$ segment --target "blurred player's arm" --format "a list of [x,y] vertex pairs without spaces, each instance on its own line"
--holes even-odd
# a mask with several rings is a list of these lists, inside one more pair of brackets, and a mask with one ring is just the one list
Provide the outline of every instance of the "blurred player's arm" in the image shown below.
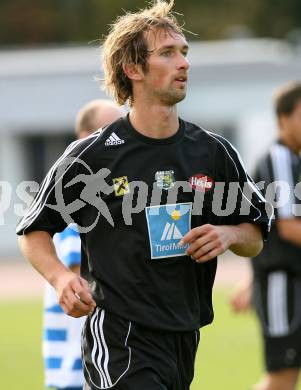
[[278,231],[279,234],[281,238],[294,244],[297,245],[301,246],[301,219],[297,218],[290,218],[286,219],[278,219],[276,220],[276,224]]
[[252,304],[253,284],[252,280],[249,280],[238,286],[236,290],[230,299],[230,304],[233,311],[238,313],[241,312],[245,312],[252,308]]
[[180,245],[190,244],[186,252],[194,260],[198,262],[204,262],[212,259],[220,255],[229,249],[239,256],[250,257],[256,256],[262,250],[263,244],[262,234],[260,226],[250,223],[242,223],[237,225],[223,225],[219,226],[207,224],[191,229],[181,240]]
[[82,278],[73,272],[62,263],[57,256],[56,251],[51,237],[46,231],[35,231],[19,237],[19,242],[20,248],[23,254],[33,266],[56,290],[59,298],[59,302],[66,314],[75,317],[79,317],[89,313],[95,308],[96,304],[92,297],[87,281]]

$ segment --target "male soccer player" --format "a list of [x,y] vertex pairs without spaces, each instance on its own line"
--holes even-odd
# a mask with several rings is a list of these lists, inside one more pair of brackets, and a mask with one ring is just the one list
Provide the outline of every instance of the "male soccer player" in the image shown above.
[[[47,176],[43,188],[27,214],[17,228],[23,253],[38,270],[56,289],[65,312],[76,317],[89,314],[84,330],[82,344],[86,389],[159,390],[188,390],[193,377],[195,356],[199,339],[199,328],[212,321],[213,315],[211,295],[216,269],[216,257],[228,248],[243,256],[256,255],[262,248],[262,236],[268,229],[269,220],[265,211],[265,201],[246,173],[235,149],[226,140],[178,118],[176,104],[185,98],[189,66],[187,58],[188,45],[181,29],[171,11],[174,2],[156,1],[150,8],[118,18],[104,42],[103,57],[106,88],[120,104],[128,102],[131,108],[129,115],[107,127],[102,134],[97,133],[69,147]],[[71,218],[80,226],[82,247],[82,277],[75,276],[59,262],[53,249],[51,237],[53,233],[62,230]],[[253,190],[252,201],[243,192],[244,185]],[[228,192],[230,201],[225,203]],[[219,199],[226,208],[219,206]]]
[[[55,289],[51,285],[47,283],[45,293],[44,306],[44,324],[43,347],[43,354],[45,370],[45,386],[50,388],[69,390],[81,390],[84,383],[81,355],[81,333],[85,318],[84,316],[80,318],[74,318],[65,314],[58,302]],[[76,119],[76,134],[79,139],[83,139],[101,127],[110,123],[121,117],[125,113],[116,104],[108,100],[97,99],[85,104],[79,112]],[[74,272],[79,275],[80,271],[80,237],[75,226],[68,226],[63,232],[59,233],[54,236],[54,241],[58,258],[68,267]]]
[[258,163],[255,175],[257,182],[264,181],[267,195],[273,202],[275,194],[278,206],[275,210],[275,220],[272,226],[270,237],[262,252],[253,259],[253,287],[247,284],[232,300],[232,304],[235,310],[240,311],[245,310],[251,302],[252,290],[256,312],[261,325],[264,348],[265,363],[267,372],[263,379],[254,389],[259,390],[296,390],[301,361],[301,231],[300,194],[301,162],[300,158],[301,144],[301,82],[291,82],[280,88],[275,95],[275,108],[279,130],[278,140],[271,146],[266,154]]

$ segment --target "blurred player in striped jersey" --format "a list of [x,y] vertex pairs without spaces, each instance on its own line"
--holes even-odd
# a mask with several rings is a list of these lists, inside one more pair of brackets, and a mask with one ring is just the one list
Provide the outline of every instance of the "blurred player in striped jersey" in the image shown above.
[[[83,383],[83,378],[80,341],[82,327],[86,317],[76,318],[66,315],[59,304],[55,290],[49,283],[46,287],[44,303],[44,321],[43,352],[45,371],[45,385],[48,387],[53,387],[57,389],[72,390],[78,390],[82,389]],[[123,115],[122,109],[112,102],[108,100],[93,100],[85,105],[78,113],[76,121],[76,138],[83,139],[99,128],[114,121]],[[80,274],[80,254],[81,248],[80,237],[75,224],[69,225],[63,232],[59,233],[54,236],[54,242],[58,256],[66,266],[76,273]]]
[[275,108],[279,129],[278,140],[272,144],[265,156],[258,162],[254,179],[258,182],[263,181],[266,189],[266,197],[278,204],[275,210],[275,221],[272,225],[269,239],[262,252],[252,260],[254,282],[241,287],[232,300],[232,305],[235,311],[243,311],[249,307],[253,295],[253,302],[262,330],[266,374],[261,382],[255,386],[254,390],[296,390],[301,361],[301,239],[300,198],[301,162],[300,156],[301,146],[301,82],[294,82],[283,86],[277,92],[275,99]]

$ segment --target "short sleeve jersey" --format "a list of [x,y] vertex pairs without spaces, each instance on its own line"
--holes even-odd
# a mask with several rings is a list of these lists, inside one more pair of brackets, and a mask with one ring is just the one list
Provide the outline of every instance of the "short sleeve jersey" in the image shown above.
[[301,212],[301,190],[299,184],[301,177],[301,161],[299,156],[294,153],[285,145],[282,142],[278,141],[272,145],[267,153],[258,163],[254,177],[257,183],[264,182],[263,184],[267,198],[275,203],[275,218],[273,221],[269,238],[263,250],[258,256],[254,258],[253,267],[256,273],[268,272],[281,269],[301,274],[301,247],[281,238],[278,232],[276,224],[276,219],[281,219],[300,218]]
[[173,136],[163,139],[155,139],[144,136],[133,128],[127,116],[116,121],[101,132],[97,131],[87,139],[73,143],[49,172],[37,197],[26,215],[17,227],[17,234],[25,234],[34,230],[45,230],[51,234],[64,229],[67,223],[74,222],[79,226],[82,245],[82,276],[88,280],[98,305],[109,311],[150,328],[171,331],[188,331],[210,323],[214,317],[211,298],[217,263],[216,259],[199,265],[185,254],[186,247],[179,244],[182,237],[192,228],[205,224],[237,224],[245,222],[259,224],[265,236],[269,228],[269,218],[266,213],[265,200],[246,172],[237,151],[223,138],[203,130],[192,124],[179,119],[179,129]]

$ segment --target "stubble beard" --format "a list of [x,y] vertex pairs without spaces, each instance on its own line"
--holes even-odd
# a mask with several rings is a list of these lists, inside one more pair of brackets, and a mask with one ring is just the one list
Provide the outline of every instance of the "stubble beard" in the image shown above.
[[170,90],[158,91],[156,94],[157,98],[159,99],[161,103],[168,106],[172,106],[175,105],[186,98],[186,89],[181,90],[169,89]]

